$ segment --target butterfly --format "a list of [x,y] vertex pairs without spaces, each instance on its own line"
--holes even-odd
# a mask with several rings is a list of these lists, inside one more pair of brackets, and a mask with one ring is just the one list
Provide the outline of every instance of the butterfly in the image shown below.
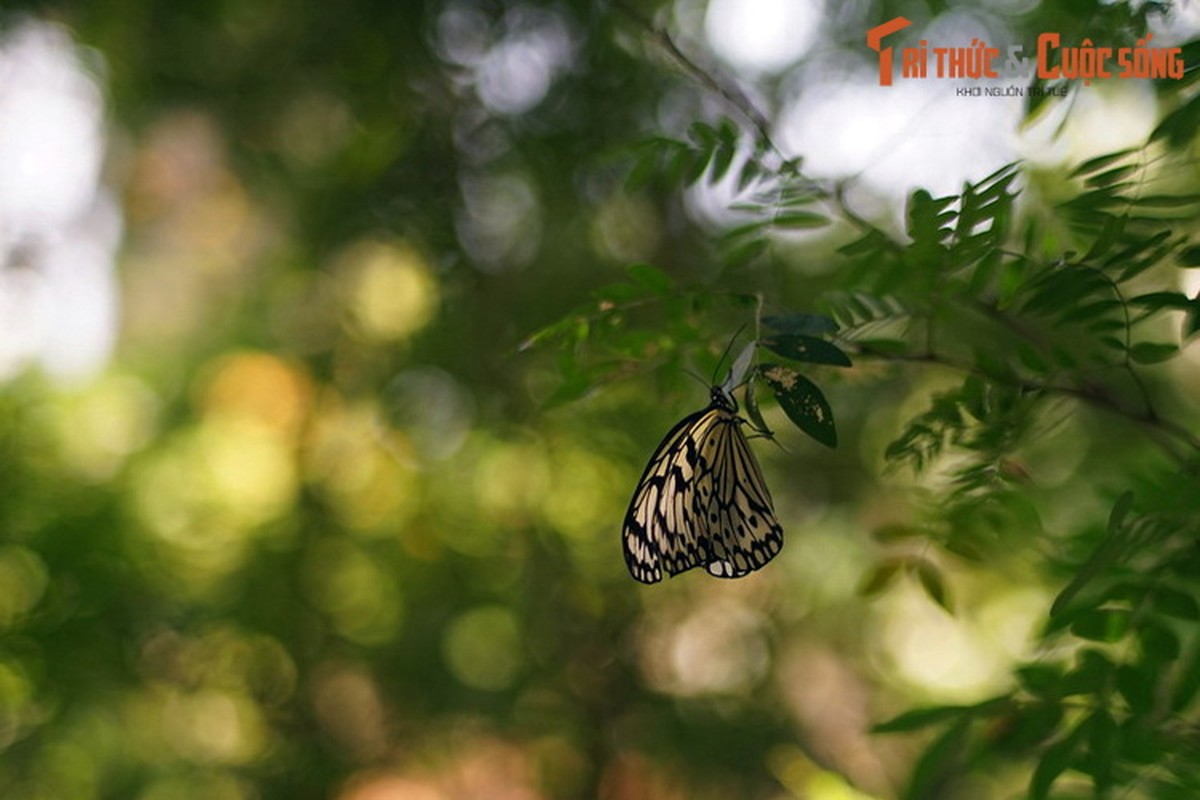
[[688,416],[672,428],[655,451],[635,489],[623,526],[624,557],[632,577],[643,583],[657,583],[665,572],[671,576],[701,565],[712,575],[724,578],[741,577],[766,565],[782,548],[783,536],[764,477],[741,428],[745,421],[739,417],[737,403],[725,387],[712,386],[709,406]]

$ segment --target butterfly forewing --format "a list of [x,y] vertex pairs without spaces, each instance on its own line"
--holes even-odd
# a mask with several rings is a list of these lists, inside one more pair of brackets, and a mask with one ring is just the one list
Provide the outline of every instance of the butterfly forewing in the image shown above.
[[673,575],[703,564],[710,574],[720,577],[740,577],[764,565],[782,548],[782,530],[774,515],[772,502],[759,468],[743,432],[734,401],[722,390],[714,387],[710,406],[685,418],[670,431],[651,458],[634,493],[624,524],[623,538],[626,561],[633,578],[649,584],[661,580],[663,571]]

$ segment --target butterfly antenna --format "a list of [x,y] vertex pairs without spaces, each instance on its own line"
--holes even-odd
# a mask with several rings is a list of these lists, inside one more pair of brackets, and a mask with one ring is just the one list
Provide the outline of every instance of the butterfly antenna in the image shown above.
[[716,376],[719,374],[721,366],[729,355],[733,346],[741,334],[747,327],[747,323],[743,323],[737,330],[728,343],[718,361],[711,381],[709,385],[717,385]]

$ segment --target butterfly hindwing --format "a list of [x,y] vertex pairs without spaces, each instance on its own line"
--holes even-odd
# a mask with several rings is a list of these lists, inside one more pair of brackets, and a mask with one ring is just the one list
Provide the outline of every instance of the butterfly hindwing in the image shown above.
[[714,387],[710,406],[683,419],[668,433],[650,460],[636,488],[624,522],[623,539],[626,563],[634,578],[645,583],[659,582],[664,571],[673,575],[703,564],[710,574],[720,577],[740,577],[766,564],[782,548],[782,530],[774,514],[773,505],[760,470],[742,430],[735,403],[722,389]]

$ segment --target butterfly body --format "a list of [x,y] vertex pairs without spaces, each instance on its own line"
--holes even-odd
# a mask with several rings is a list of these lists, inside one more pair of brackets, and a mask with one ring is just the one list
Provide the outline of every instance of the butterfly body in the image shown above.
[[646,584],[660,581],[664,572],[673,575],[701,565],[713,576],[738,578],[762,567],[782,549],[782,529],[775,516],[773,503],[759,467],[742,430],[736,402],[723,387],[712,387],[709,406],[684,418],[667,434],[651,458],[635,490],[623,526],[624,555],[632,577]]

